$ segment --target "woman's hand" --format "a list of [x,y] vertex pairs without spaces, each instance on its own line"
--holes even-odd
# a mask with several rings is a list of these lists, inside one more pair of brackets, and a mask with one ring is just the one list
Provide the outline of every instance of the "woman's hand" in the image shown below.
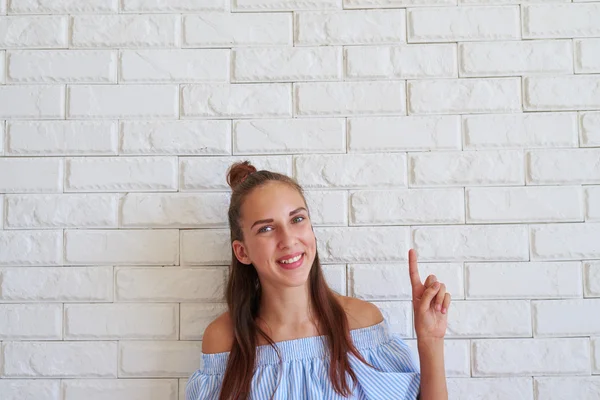
[[429,275],[424,284],[421,281],[418,270],[416,253],[414,249],[409,249],[409,271],[412,289],[415,330],[419,340],[430,339],[443,339],[447,328],[447,319],[451,298],[450,294],[446,292],[446,286],[442,283],[437,281],[436,275]]

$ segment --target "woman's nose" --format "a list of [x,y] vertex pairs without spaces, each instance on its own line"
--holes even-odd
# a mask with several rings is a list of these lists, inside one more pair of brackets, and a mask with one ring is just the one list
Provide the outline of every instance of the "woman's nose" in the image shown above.
[[279,241],[280,246],[284,248],[292,246],[295,243],[296,239],[293,233],[289,228],[285,227],[279,230],[280,234]]

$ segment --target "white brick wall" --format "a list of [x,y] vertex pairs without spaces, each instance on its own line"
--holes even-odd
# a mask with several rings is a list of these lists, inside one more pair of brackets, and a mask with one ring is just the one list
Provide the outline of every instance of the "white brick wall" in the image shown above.
[[230,163],[247,158],[259,167],[293,175],[306,189],[326,277],[336,291],[378,304],[394,330],[416,348],[405,253],[410,246],[418,250],[423,278],[432,272],[445,282],[456,303],[450,312],[446,356],[449,393],[452,400],[547,400],[600,399],[600,295],[600,0],[0,0],[0,379],[1,400],[90,400],[148,398],[159,400],[183,400],[187,376],[200,366],[202,331],[223,309],[229,250],[226,212],[230,195],[224,174]]

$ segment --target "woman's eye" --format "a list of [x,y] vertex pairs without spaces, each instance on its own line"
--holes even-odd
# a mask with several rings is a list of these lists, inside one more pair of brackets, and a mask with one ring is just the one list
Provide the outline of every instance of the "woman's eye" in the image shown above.
[[[272,230],[272,226],[266,226],[259,228],[257,232],[259,233],[270,232],[268,231]],[[292,219],[293,222],[296,223],[303,222],[301,221],[305,220],[305,217],[301,216],[297,216]]]

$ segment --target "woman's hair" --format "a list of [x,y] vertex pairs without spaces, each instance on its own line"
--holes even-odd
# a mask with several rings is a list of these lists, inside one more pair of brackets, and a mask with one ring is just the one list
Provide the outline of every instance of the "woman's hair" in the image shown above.
[[[262,292],[257,272],[253,265],[242,264],[236,257],[232,248],[232,258],[226,292],[226,298],[234,332],[234,338],[222,384],[219,400],[235,400],[248,398],[256,359],[257,334],[259,334],[279,353],[275,343],[257,324],[255,320],[258,315]],[[358,381],[349,361],[348,351],[370,367],[352,343],[346,313],[325,281],[317,251],[309,275],[311,307],[326,336],[330,357],[330,368],[329,377],[336,392],[344,396],[351,395],[351,389],[346,381],[346,372],[351,378],[355,386]],[[241,207],[247,196],[255,189],[269,182],[276,182],[288,185],[296,190],[301,195],[308,210],[303,190],[295,180],[285,175],[265,170],[258,171],[247,161],[234,163],[229,169],[227,179],[232,191],[228,216],[232,244],[234,240],[243,241],[243,235],[241,227]]]

